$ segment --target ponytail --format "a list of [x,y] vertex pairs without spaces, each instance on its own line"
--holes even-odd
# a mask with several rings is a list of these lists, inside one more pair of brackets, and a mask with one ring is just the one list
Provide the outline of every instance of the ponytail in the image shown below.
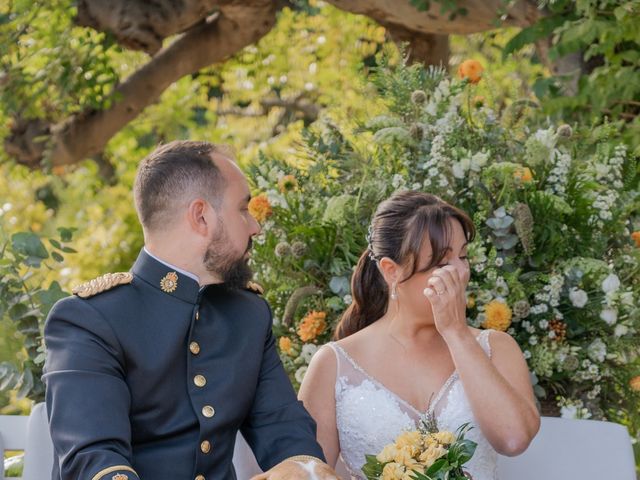
[[351,281],[352,303],[343,314],[334,332],[334,339],[338,340],[351,335],[373,323],[385,314],[388,306],[388,287],[375,261],[371,258],[369,248],[367,248],[359,259]]

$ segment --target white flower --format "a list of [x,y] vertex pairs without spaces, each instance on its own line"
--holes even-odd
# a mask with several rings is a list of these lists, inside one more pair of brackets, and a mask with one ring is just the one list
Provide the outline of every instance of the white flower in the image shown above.
[[477,172],[487,163],[489,156],[488,152],[477,152],[472,156],[471,161],[470,169]]
[[539,130],[534,134],[534,138],[546,147],[550,149],[554,148],[556,143],[557,137],[552,127],[546,130]]
[[617,313],[614,309],[608,308],[609,309],[604,309],[600,314],[600,318],[604,321],[609,325],[613,325],[617,320]]
[[350,305],[351,304],[353,300],[351,295],[348,294],[343,297],[343,301],[346,305]]
[[531,336],[529,339],[529,344],[533,345],[537,345],[538,343],[538,338],[534,336]]
[[589,345],[588,350],[588,354],[591,359],[595,361],[602,362],[605,360],[607,352],[605,343],[599,338],[597,338]]
[[620,295],[620,301],[623,305],[628,306],[633,306],[634,304],[633,292],[629,291],[628,291],[621,294]]
[[621,337],[627,334],[629,330],[627,326],[622,324],[619,324],[615,326],[614,332],[614,336],[617,337]]
[[569,405],[561,407],[560,414],[562,418],[571,419],[577,419],[578,417],[578,410],[576,406],[574,405]]
[[617,275],[612,273],[607,276],[602,283],[602,289],[605,293],[616,292],[620,286],[620,281]]
[[583,308],[587,304],[588,300],[588,296],[586,292],[582,289],[572,288],[569,294],[569,297],[574,307],[579,308]]
[[295,373],[295,378],[298,383],[302,383],[303,380],[305,375],[308,368],[307,366],[303,366],[299,368],[298,369]]
[[465,177],[465,172],[464,167],[463,167],[461,162],[457,162],[452,165],[452,172],[455,178],[462,179]]
[[502,267],[504,263],[504,259],[501,257],[497,257],[495,260],[495,265],[498,267]]
[[318,346],[314,344],[309,344],[309,343],[303,345],[300,355],[307,364],[311,361],[312,357],[314,356],[318,349]]

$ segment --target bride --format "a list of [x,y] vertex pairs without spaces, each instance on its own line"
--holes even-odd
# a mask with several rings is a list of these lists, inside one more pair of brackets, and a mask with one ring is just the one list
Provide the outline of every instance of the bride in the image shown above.
[[300,398],[317,423],[317,436],[329,464],[334,467],[340,454],[352,478],[364,479],[361,469],[365,462],[365,454],[377,454],[402,431],[415,429],[426,415],[434,416],[440,430],[454,431],[468,421],[474,426],[466,436],[478,443],[475,455],[464,467],[475,480],[492,480],[496,478],[497,453],[514,456],[524,451],[538,431],[540,419],[536,407],[527,366],[519,347],[509,334],[492,330],[480,330],[467,326],[465,288],[471,276],[465,250],[475,234],[473,223],[465,213],[432,195],[418,192],[399,192],[380,204],[373,219],[368,238],[369,245],[359,260],[352,279],[353,302],[341,319],[335,333],[336,341],[320,349],[310,364],[299,393]]

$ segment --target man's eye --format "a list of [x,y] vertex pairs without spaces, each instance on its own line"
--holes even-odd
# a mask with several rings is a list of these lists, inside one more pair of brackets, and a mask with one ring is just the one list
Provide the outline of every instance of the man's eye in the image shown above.
[[465,255],[465,256],[458,257],[462,260],[468,260],[468,256]]

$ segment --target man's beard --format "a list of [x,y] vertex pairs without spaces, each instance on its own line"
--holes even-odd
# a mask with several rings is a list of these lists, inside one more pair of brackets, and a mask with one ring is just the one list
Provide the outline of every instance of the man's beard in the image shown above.
[[249,280],[253,277],[253,273],[248,264],[248,259],[244,257],[252,247],[252,241],[250,238],[247,248],[239,258],[233,258],[234,253],[229,244],[229,239],[224,225],[221,220],[217,226],[218,233],[212,239],[203,258],[203,262],[206,269],[220,278],[222,282],[232,288],[244,288]]

